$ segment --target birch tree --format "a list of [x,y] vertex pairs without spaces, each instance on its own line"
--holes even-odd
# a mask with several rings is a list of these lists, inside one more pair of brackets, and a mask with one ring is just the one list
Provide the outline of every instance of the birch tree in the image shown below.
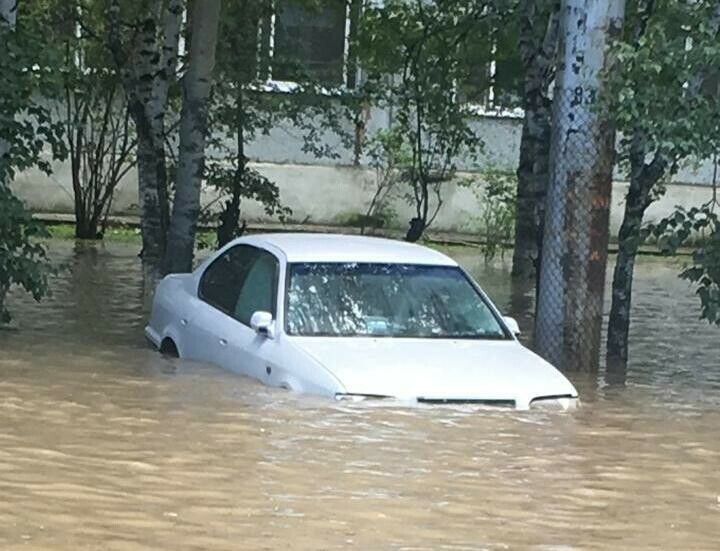
[[598,368],[608,237],[608,225],[614,155],[614,134],[604,111],[598,104],[606,93],[603,76],[609,69],[608,45],[620,35],[624,13],[624,0],[564,0],[561,9],[561,29],[560,60],[554,95],[550,164],[550,180],[547,199],[535,338],[536,348],[545,358],[564,369],[593,370]]
[[[615,118],[619,129],[625,137],[620,141],[620,160],[629,173],[629,183],[623,219],[618,238],[619,248],[612,282],[612,300],[607,339],[607,360],[608,378],[614,382],[624,381],[627,362],[633,276],[636,256],[647,232],[643,230],[643,221],[646,210],[664,191],[663,182],[675,173],[690,156],[696,160],[712,157],[720,148],[720,90],[707,88],[708,77],[717,76],[720,65],[720,2],[712,0],[678,2],[674,0],[638,0],[631,15],[631,24],[624,40],[618,47],[619,71],[613,76],[619,99]],[[696,224],[688,221],[690,229]]]
[[179,160],[172,216],[169,230],[166,266],[169,272],[186,272],[191,270],[200,204],[201,183],[203,178],[208,111],[208,102],[211,89],[221,5],[221,0],[206,0],[195,3],[191,18],[191,39],[187,69],[182,79],[183,101],[180,125],[179,148]]
[[[108,44],[117,65],[122,74],[126,95],[137,135],[138,190],[141,215],[142,249],[141,255],[146,266],[155,272],[160,273],[166,250],[169,221],[168,170],[166,151],[166,115],[170,85],[176,77],[179,38],[184,7],[183,0],[168,0],[123,6],[119,0],[109,0],[108,19]],[[133,32],[127,33],[128,27]]]

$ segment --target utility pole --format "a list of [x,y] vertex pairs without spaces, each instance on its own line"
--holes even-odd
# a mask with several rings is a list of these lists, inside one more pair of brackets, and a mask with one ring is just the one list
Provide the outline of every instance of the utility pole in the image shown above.
[[614,158],[614,131],[604,109],[606,102],[603,74],[610,66],[609,46],[621,33],[626,0],[562,0],[559,67],[554,91],[550,159],[550,175],[546,209],[534,348],[545,358],[563,370],[594,371],[598,369],[609,230],[609,216]]

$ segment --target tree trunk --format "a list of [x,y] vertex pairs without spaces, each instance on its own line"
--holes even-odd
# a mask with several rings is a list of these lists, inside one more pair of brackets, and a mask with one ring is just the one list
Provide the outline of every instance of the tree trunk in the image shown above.
[[521,138],[520,155],[517,173],[517,188],[515,232],[512,267],[512,276],[533,279],[539,266],[542,237],[542,220],[547,183],[550,134],[550,115],[551,107],[548,99],[547,105],[540,106],[534,101],[542,98],[527,98],[524,103],[525,115]]
[[192,268],[194,246],[200,207],[201,184],[204,170],[205,148],[207,129],[208,101],[212,83],[212,74],[214,67],[221,4],[221,0],[207,0],[195,3],[191,20],[192,24],[191,41],[189,52],[188,69],[183,79],[183,103],[180,126],[179,161],[173,211],[168,238],[166,265],[168,272],[189,272]]
[[[612,302],[608,328],[607,345],[607,378],[609,383],[620,384],[624,383],[628,356],[628,339],[630,319],[632,287],[636,257],[642,240],[641,231],[645,212],[652,202],[652,190],[667,170],[668,163],[661,155],[656,155],[652,163],[645,164],[646,149],[642,144],[638,144],[635,151],[631,156],[631,171],[630,186],[627,194],[624,215],[619,234],[618,251],[612,285]],[[635,136],[635,142],[643,141],[640,137]]]
[[16,27],[17,9],[18,0],[0,0],[0,26],[8,28],[12,30]]
[[73,190],[75,223],[75,237],[79,239],[95,239],[94,235],[89,235],[88,220],[88,215],[86,207],[86,191],[83,187],[83,150],[86,146],[84,139],[85,135],[84,128],[88,123],[89,113],[86,102],[83,106],[76,99],[74,103],[75,113],[71,106],[72,91],[66,86],[67,118],[67,133],[72,186]]
[[[0,0],[0,26],[12,29],[15,28],[17,13],[17,0]],[[6,167],[9,163],[9,159],[6,158],[10,151],[10,144],[6,141],[0,138],[0,185],[4,185],[7,172]],[[0,304],[2,304],[3,297],[0,295]]]
[[[624,384],[626,379],[629,344],[629,335],[633,278],[636,257],[641,244],[643,219],[646,211],[653,201],[653,190],[677,160],[659,151],[655,151],[652,161],[647,164],[645,160],[649,154],[645,137],[642,131],[638,130],[633,134],[630,152],[631,174],[624,215],[619,234],[619,246],[612,284],[612,299],[607,338],[606,381],[611,384]],[[710,66],[707,71],[700,71],[689,82],[685,92],[691,97],[700,94],[705,80],[713,70]],[[647,20],[652,13],[653,3],[648,1],[645,5],[635,33],[636,40],[640,39],[646,28]],[[716,36],[720,30],[720,2],[716,2],[713,15],[708,22],[708,29]]]
[[242,189],[245,179],[246,164],[245,149],[245,125],[243,87],[243,83],[237,82],[237,89],[235,109],[236,127],[237,167],[234,178],[231,193],[231,198],[225,203],[223,211],[220,216],[220,221],[216,232],[218,247],[222,247],[238,235]]
[[609,214],[614,156],[614,133],[610,124],[599,108],[598,100],[603,94],[602,72],[609,69],[608,44],[620,34],[624,12],[624,0],[563,0],[561,16],[561,60],[554,97],[549,186],[548,190],[535,338],[535,345],[539,353],[549,361],[564,369],[596,371],[598,367],[603,308],[603,300],[609,230]]
[[179,37],[183,10],[183,0],[169,0],[161,13],[148,12],[140,24],[140,30],[129,53],[122,42],[123,34],[120,19],[120,0],[112,0],[108,12],[108,40],[110,49],[122,75],[130,112],[136,127],[137,137],[137,158],[139,202],[141,211],[142,255],[146,273],[160,274],[165,254],[169,213],[165,143],[165,115],[167,107],[169,87],[176,70]]
[[405,241],[412,243],[416,242],[422,237],[425,230],[427,226],[423,218],[419,217],[414,217],[410,222],[409,228],[406,233]]
[[[80,239],[87,238],[86,230],[84,226],[87,218],[85,209],[84,194],[81,177],[81,153],[82,143],[73,139],[69,139],[69,153],[71,169],[71,178],[73,190],[75,222],[75,237]],[[78,132],[77,137],[81,138],[82,134]]]
[[428,173],[429,169],[425,165],[423,142],[427,137],[423,138],[423,125],[424,117],[423,92],[419,84],[414,82],[416,103],[414,116],[415,120],[414,150],[413,155],[416,166],[412,175],[413,181],[413,193],[415,205],[416,216],[410,220],[408,229],[405,237],[405,241],[413,243],[420,240],[429,225],[429,202],[430,198]]
[[514,278],[538,279],[545,198],[549,173],[550,130],[552,102],[548,94],[555,68],[559,23],[559,3],[554,0],[545,3],[549,11],[544,35],[541,42],[534,27],[542,16],[538,13],[538,0],[524,0],[519,7],[519,15],[521,19],[521,37],[519,46],[524,67],[524,93],[523,102],[524,116],[517,173],[517,197],[512,272]]
[[164,124],[162,120],[149,118],[143,106],[136,104],[130,106],[137,131],[137,149],[138,187],[141,219],[140,223],[142,238],[142,257],[144,262],[154,265],[159,271],[166,247],[166,234],[168,214],[167,183],[167,173],[164,140]]

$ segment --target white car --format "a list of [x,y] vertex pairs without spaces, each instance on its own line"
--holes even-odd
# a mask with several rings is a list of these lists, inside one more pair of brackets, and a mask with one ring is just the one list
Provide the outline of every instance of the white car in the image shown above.
[[157,288],[146,336],[161,352],[210,363],[257,379],[268,385],[342,399],[386,398],[432,403],[477,403],[526,409],[536,405],[558,405],[566,409],[577,404],[577,390],[559,371],[520,344],[515,336],[520,332],[514,319],[503,318],[484,292],[450,257],[421,246],[380,238],[319,234],[268,234],[238,238],[205,260],[193,273],[168,275]]

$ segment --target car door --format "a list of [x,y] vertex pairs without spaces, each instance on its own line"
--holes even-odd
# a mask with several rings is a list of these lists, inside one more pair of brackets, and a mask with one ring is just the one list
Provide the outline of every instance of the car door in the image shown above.
[[268,311],[275,317],[279,262],[270,252],[248,245],[238,245],[226,251],[210,264],[201,277],[198,289],[198,306],[190,322],[195,344],[190,355],[236,372],[263,380],[265,373],[265,364],[262,357],[267,339],[254,331],[250,326],[250,319],[255,311]]
[[196,295],[191,302],[192,307],[185,321],[187,336],[184,348],[184,355],[189,358],[221,365],[224,361],[227,337],[235,323],[231,315],[248,269],[257,254],[257,249],[244,245],[238,245],[228,249],[210,263],[200,277]]
[[252,315],[257,312],[268,312],[276,319],[279,263],[276,257],[265,250],[259,249],[250,264],[239,291],[232,315],[233,321],[232,327],[225,336],[226,341],[224,359],[221,365],[227,369],[253,377],[262,381],[267,381],[267,358],[276,341],[258,333],[249,325]]

